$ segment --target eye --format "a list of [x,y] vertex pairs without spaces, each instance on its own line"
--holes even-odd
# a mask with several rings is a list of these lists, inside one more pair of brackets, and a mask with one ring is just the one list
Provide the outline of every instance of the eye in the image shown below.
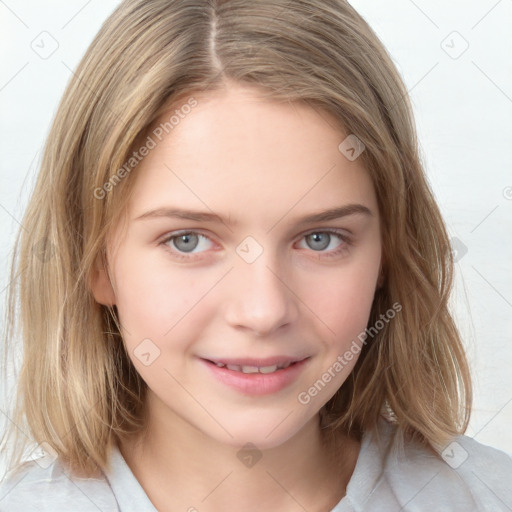
[[[179,257],[187,258],[187,256],[181,256],[181,253],[190,253],[194,254],[194,250],[199,247],[204,249],[205,241],[212,241],[207,237],[199,233],[191,231],[187,231],[177,234],[173,234],[162,240],[161,244],[168,246],[173,253]],[[201,252],[200,250],[195,252]]]
[[[350,243],[350,238],[345,234],[337,230],[318,230],[305,234],[301,240],[305,241],[309,248],[315,252],[319,252],[321,257],[327,257],[336,256],[347,250]],[[341,240],[341,243],[334,247],[332,247],[333,239],[336,239]],[[335,250],[324,251],[330,246]]]

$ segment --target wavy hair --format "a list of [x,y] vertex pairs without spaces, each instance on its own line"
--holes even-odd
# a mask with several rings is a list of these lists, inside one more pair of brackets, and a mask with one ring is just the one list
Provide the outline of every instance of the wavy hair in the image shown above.
[[107,236],[125,213],[137,169],[118,181],[100,200],[97,193],[123,165],[160,115],[195,92],[215,91],[231,81],[259,88],[268,98],[281,101],[300,101],[334,116],[345,133],[357,135],[367,149],[360,155],[376,189],[382,225],[384,284],[376,291],[368,326],[375,324],[394,302],[403,309],[365,345],[350,376],[320,412],[325,431],[359,436],[375,424],[384,407],[390,411],[403,436],[414,436],[436,449],[467,429],[471,405],[471,381],[463,345],[448,307],[453,275],[453,259],[446,228],[427,179],[421,159],[409,96],[399,73],[377,35],[347,1],[340,0],[124,0],[105,21],[70,79],[57,111],[46,142],[38,178],[17,237],[11,268],[11,285],[6,312],[5,362],[18,334],[24,349],[9,429],[3,437],[2,450],[14,446],[9,468],[20,463],[28,442],[49,446],[75,470],[87,474],[108,466],[111,445],[144,429],[146,384],[134,368],[123,344],[115,309],[96,303],[89,286],[94,267],[104,261]]

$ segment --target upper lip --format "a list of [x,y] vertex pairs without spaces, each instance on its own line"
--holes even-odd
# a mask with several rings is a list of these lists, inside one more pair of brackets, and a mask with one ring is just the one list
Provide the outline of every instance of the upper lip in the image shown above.
[[226,365],[246,366],[261,367],[268,367],[276,365],[298,362],[308,358],[306,357],[300,357],[280,355],[266,358],[226,358],[203,358],[214,363],[218,363]]

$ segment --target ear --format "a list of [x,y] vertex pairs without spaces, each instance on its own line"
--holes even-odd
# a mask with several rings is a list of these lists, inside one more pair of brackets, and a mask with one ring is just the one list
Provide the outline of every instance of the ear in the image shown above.
[[107,266],[102,254],[99,254],[92,269],[90,281],[90,289],[96,301],[101,304],[107,306],[111,306],[115,305],[115,295],[110,278],[108,274]]

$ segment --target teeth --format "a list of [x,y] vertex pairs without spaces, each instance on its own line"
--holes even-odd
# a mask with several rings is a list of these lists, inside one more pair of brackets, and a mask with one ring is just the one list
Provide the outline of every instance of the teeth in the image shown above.
[[230,370],[244,373],[245,374],[258,373],[267,374],[272,373],[278,370],[288,368],[291,364],[291,362],[288,362],[281,365],[275,365],[263,367],[252,366],[228,365],[221,363],[214,363],[219,367],[225,367]]
[[277,365],[273,365],[275,366],[271,366],[263,367],[259,368],[259,372],[262,373],[272,373],[276,371],[278,367]]
[[259,368],[254,366],[242,366],[241,369],[243,373],[257,373],[259,372]]
[[214,364],[220,368],[226,368],[235,372],[250,373],[273,373],[279,370],[283,370],[292,364],[290,361],[281,365],[277,364],[270,366],[242,366],[235,364],[229,364],[227,365],[223,363],[216,363]]

